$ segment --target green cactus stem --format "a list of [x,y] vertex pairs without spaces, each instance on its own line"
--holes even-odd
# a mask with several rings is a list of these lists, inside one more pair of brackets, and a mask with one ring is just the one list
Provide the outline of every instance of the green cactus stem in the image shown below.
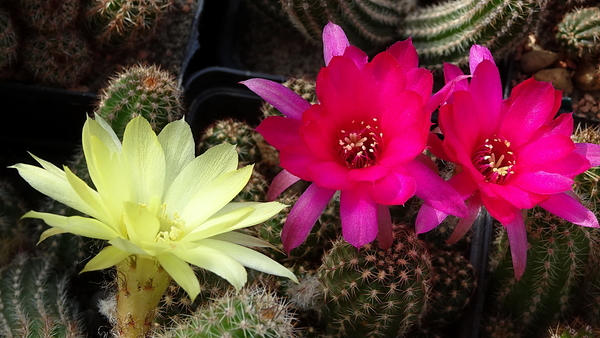
[[558,31],[556,35],[557,40],[564,46],[579,56],[593,55],[600,50],[600,7],[591,7],[587,8],[578,8],[568,13],[564,16],[563,21],[557,25]]
[[242,167],[253,163],[257,163],[261,161],[260,151],[257,144],[256,138],[258,135],[251,126],[246,123],[232,119],[226,119],[217,122],[207,128],[200,139],[198,148],[201,153],[216,145],[223,143],[229,143],[235,145],[238,153],[239,161],[239,166]]
[[67,28],[75,26],[81,4],[81,0],[16,0],[20,16],[29,27],[37,31],[46,33],[51,32],[60,32]]

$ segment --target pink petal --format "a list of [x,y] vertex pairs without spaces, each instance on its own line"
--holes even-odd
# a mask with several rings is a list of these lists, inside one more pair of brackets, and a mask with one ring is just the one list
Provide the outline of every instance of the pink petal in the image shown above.
[[507,224],[503,224],[507,231],[515,275],[516,279],[520,280],[525,270],[526,266],[528,245],[527,238],[527,233],[523,218],[521,213],[517,213],[513,221]]
[[449,215],[430,206],[426,203],[423,203],[419,209],[415,223],[415,230],[417,234],[425,233],[430,231],[439,225],[447,216]]
[[600,145],[593,144],[589,143],[577,143],[575,152],[583,156],[589,160],[591,167],[600,166]]
[[254,78],[239,83],[246,85],[251,90],[273,106],[288,118],[296,119],[300,119],[303,112],[310,108],[311,104],[293,91],[279,83],[264,79]]
[[451,121],[444,115],[445,119],[440,118],[440,126],[449,122],[453,122],[453,128],[444,133],[447,138],[451,138],[455,141],[458,140],[465,146],[465,150],[471,154],[470,150],[478,146],[480,141],[481,130],[485,126],[481,123],[482,121],[484,112],[480,112],[475,105],[471,94],[465,91],[459,91],[454,93],[454,102]]
[[520,209],[529,209],[534,207],[537,201],[532,200],[531,196],[532,194],[524,191],[518,187],[511,185],[488,184],[491,190],[499,196],[515,206]]
[[335,56],[342,56],[348,46],[350,46],[348,39],[345,33],[341,27],[333,23],[329,22],[323,29],[323,43],[324,47],[323,51],[324,55],[325,65],[328,66],[331,60]]
[[266,198],[267,198],[267,201],[274,201],[279,195],[293,184],[300,180],[300,178],[288,172],[288,171],[284,169],[274,177],[269,187]]
[[478,196],[473,196],[475,197],[470,198],[466,203],[468,210],[468,217],[460,219],[455,228],[453,232],[446,242],[449,244],[453,244],[460,240],[472,226],[479,214],[482,206],[481,201]]
[[517,174],[509,179],[510,184],[517,186],[528,191],[540,194],[554,194],[572,189],[573,179],[558,174],[539,171],[538,172],[524,173]]
[[544,170],[547,172],[555,173],[572,178],[586,171],[591,167],[589,161],[583,156],[574,152],[559,161],[546,166],[543,168],[535,168],[538,170]]
[[321,107],[334,122],[341,126],[343,124],[353,120],[364,118],[365,112],[372,111],[370,101],[366,101],[361,99],[364,95],[362,91],[364,84],[357,81],[361,77],[361,72],[354,63],[353,61],[347,58],[339,57],[334,59],[330,62],[328,67],[322,68],[317,77],[316,84],[316,91]]
[[390,174],[391,170],[390,168],[380,165],[375,164],[371,166],[363,168],[357,169],[351,169],[348,174],[348,180],[355,182],[362,181],[367,181],[374,182],[384,177],[389,174]]
[[479,197],[491,216],[497,220],[502,224],[508,224],[512,222],[518,213],[520,216],[520,209],[503,199],[491,197],[482,191],[480,191]]
[[470,74],[474,74],[476,69],[481,62],[485,60],[489,60],[495,65],[493,57],[489,49],[485,47],[480,45],[474,44],[470,50],[469,60]]
[[340,212],[342,224],[342,232],[343,236],[347,242],[358,248],[373,241],[376,237],[378,232],[378,204],[360,189],[342,191],[340,195]]
[[418,67],[418,55],[416,50],[412,43],[412,39],[410,38],[403,41],[399,41],[395,43],[387,49],[387,52],[391,53],[402,67],[409,69]]
[[[421,96],[423,100],[422,103],[423,106],[427,105],[428,102],[432,93],[433,83],[433,77],[431,72],[423,68],[416,68],[409,70],[406,74],[407,78],[407,82],[406,89],[411,90],[415,92]],[[434,109],[430,110],[432,111],[426,111],[429,115]]]
[[352,60],[359,69],[362,69],[368,62],[368,55],[363,51],[357,47],[351,45],[347,47],[343,55],[343,56]]
[[571,137],[574,129],[574,123],[572,113],[562,113],[556,118],[550,122],[540,128],[536,134],[532,136],[532,140],[536,140],[540,138],[555,135],[561,135]]
[[[444,80],[446,84],[450,82],[456,78],[456,77],[463,76],[465,75],[461,69],[457,66],[453,64],[447,63],[444,62],[444,66],[443,70],[444,74]],[[456,82],[457,90],[467,90],[468,88],[469,83],[465,79],[464,81]]]
[[524,145],[516,151],[516,155],[517,171],[521,169],[527,170],[541,165],[542,167],[551,166],[551,163],[556,162],[567,156],[575,150],[575,145],[571,139],[572,138],[562,135],[554,135],[542,138],[530,143]]
[[336,122],[321,105],[313,105],[310,109],[306,111],[303,117],[303,124],[300,130],[301,139],[303,144],[306,144],[312,154],[319,159],[326,161],[339,160],[339,144],[341,131],[344,127],[338,126]]
[[454,103],[452,95],[456,91],[461,90],[465,90],[468,83],[467,80],[470,76],[463,75],[462,72],[458,76],[454,77],[449,81],[447,81],[443,88],[438,91],[438,92],[431,96],[424,110],[429,113],[434,111],[436,109],[441,105],[448,103]]
[[572,223],[588,227],[599,227],[598,220],[594,213],[586,208],[575,198],[566,193],[552,195],[546,200],[538,204],[546,210]]
[[477,110],[478,122],[481,131],[480,135],[487,135],[492,136],[498,127],[498,122],[502,105],[503,94],[502,92],[503,88],[498,69],[492,60],[483,59],[479,64],[473,75],[469,88],[472,98]]
[[405,172],[399,168],[394,172],[392,172],[383,178],[375,182],[370,192],[371,197],[378,203],[384,205],[403,205],[410,197],[414,196],[417,188],[417,184],[414,178],[407,172]]
[[451,155],[447,154],[442,140],[438,134],[430,132],[428,136],[427,145],[429,149],[436,157],[445,161],[455,162],[451,160]]
[[417,160],[415,160],[406,164],[405,168],[410,172],[417,182],[417,187],[415,195],[422,199],[431,206],[443,212],[460,217],[465,217],[468,215],[466,206],[462,197],[445,181],[433,171],[424,164]]
[[393,232],[391,216],[390,211],[388,206],[378,205],[377,207],[378,229],[377,239],[381,249],[386,250],[391,247],[394,241],[394,236]]
[[280,116],[272,116],[265,118],[256,129],[265,139],[268,143],[277,149],[280,150],[288,146],[293,145],[301,144],[302,140],[299,133],[300,126],[302,124],[300,120],[288,118]]
[[303,243],[321,214],[336,191],[320,187],[312,183],[298,200],[291,210],[282,230],[281,237],[284,248],[288,254],[293,249]]
[[312,178],[308,169],[310,165],[322,161],[319,159],[313,156],[303,144],[299,144],[301,145],[289,146],[281,150],[279,155],[280,159],[280,166],[288,171],[292,174],[306,181],[312,181]]
[[322,187],[335,190],[342,190],[353,189],[355,184],[348,180],[349,169],[334,161],[325,161],[321,162],[311,163],[307,168],[314,183]]

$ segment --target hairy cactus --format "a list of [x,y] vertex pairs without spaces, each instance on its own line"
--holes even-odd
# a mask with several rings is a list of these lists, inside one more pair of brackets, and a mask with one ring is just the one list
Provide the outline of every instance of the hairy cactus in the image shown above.
[[530,212],[526,222],[529,246],[526,271],[518,282],[515,278],[510,256],[506,231],[501,226],[496,242],[497,250],[492,259],[493,280],[486,308],[492,316],[512,316],[517,331],[535,335],[544,332],[552,322],[565,317],[571,313],[582,285],[583,275],[590,254],[590,233],[588,229],[568,222],[539,208],[534,208]]
[[118,46],[133,47],[138,44],[145,41],[152,36],[158,21],[166,10],[170,8],[170,0],[92,0],[85,14],[86,20],[89,27],[93,34],[101,44],[109,46]]
[[461,65],[467,65],[469,49],[475,43],[488,47],[497,58],[503,57],[512,52],[528,35],[534,28],[541,7],[545,0],[454,0],[411,12],[403,21],[401,25],[401,35],[405,38],[412,37],[412,41],[419,54],[419,61],[422,66],[440,68],[443,62],[455,63]]
[[2,69],[16,60],[17,56],[17,49],[19,42],[19,38],[14,26],[13,20],[8,12],[0,8],[0,69]]
[[319,278],[323,284],[326,304],[323,319],[327,326],[327,333],[335,336],[356,337],[395,337],[404,336],[412,326],[423,318],[435,275],[426,243],[418,239],[413,230],[405,225],[394,225],[395,243],[387,250],[380,249],[376,243],[367,244],[359,250],[344,241],[337,241],[332,248],[323,258],[323,263],[318,272]]
[[29,257],[25,254],[19,254],[8,267],[0,270],[0,335],[7,338],[28,337],[51,338],[79,338],[83,336],[79,315],[74,308],[74,302],[67,296],[67,280],[58,276],[52,269],[49,259]]
[[31,36],[25,43],[23,55],[24,68],[31,73],[35,79],[45,84],[54,85],[65,87],[73,86],[83,79],[91,70],[92,57],[88,43],[80,34],[73,30],[67,30],[57,34],[53,34],[47,35],[43,34]]
[[136,116],[141,115],[149,121],[154,131],[158,133],[168,123],[181,118],[180,105],[181,91],[176,82],[175,78],[167,72],[154,65],[150,66],[137,65],[126,69],[122,73],[118,74],[110,80],[108,85],[103,91],[96,113],[108,122],[118,136],[122,137],[127,123]]
[[592,54],[600,51],[600,7],[592,7],[588,8],[581,8],[573,10],[565,15],[562,22],[557,25],[558,31],[556,35],[557,40],[564,46],[580,56]]
[[256,286],[243,289],[240,293],[230,292],[195,311],[193,315],[186,317],[172,328],[151,336],[155,338],[220,338],[224,337],[239,338],[251,337],[262,338],[280,338],[295,337],[294,317],[288,304],[274,294]]
[[30,27],[39,32],[58,32],[74,25],[79,13],[80,5],[81,1],[77,0],[17,0],[20,15],[24,22]]
[[201,153],[216,145],[226,142],[235,145],[238,153],[240,167],[250,164],[260,162],[261,158],[257,143],[255,139],[258,134],[246,123],[232,119],[220,120],[208,127],[199,140],[199,149]]

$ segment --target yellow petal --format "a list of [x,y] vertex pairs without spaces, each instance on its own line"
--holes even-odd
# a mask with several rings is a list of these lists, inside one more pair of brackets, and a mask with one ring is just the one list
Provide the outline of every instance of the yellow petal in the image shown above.
[[230,202],[243,188],[247,183],[252,173],[253,166],[247,166],[241,169],[223,174],[198,191],[189,201],[182,211],[180,215],[185,220],[187,229],[193,228],[202,223]]
[[153,214],[145,207],[137,203],[125,202],[124,205],[124,221],[127,231],[127,237],[130,241],[139,245],[141,242],[148,241],[153,241],[156,237],[160,228],[160,222],[157,217]]
[[95,219],[77,216],[73,216],[67,217],[48,213],[44,213],[33,211],[31,211],[22,216],[28,218],[35,218],[44,220],[49,225],[60,229],[67,232],[86,237],[109,240],[119,236],[117,232],[109,226]]
[[168,187],[184,168],[186,166],[194,160],[195,154],[195,146],[193,137],[189,124],[183,119],[167,124],[157,137],[164,151],[167,168],[166,167],[165,187]]
[[206,239],[199,243],[200,245],[222,251],[243,265],[252,269],[270,274],[289,278],[298,283],[298,281],[294,274],[288,269],[270,258],[260,253],[248,248],[235,244],[223,241],[211,239]]
[[131,255],[131,253],[123,251],[113,246],[108,246],[103,249],[93,258],[89,261],[80,273],[91,271],[99,270],[111,267],[115,265],[125,259]]
[[211,148],[188,164],[173,181],[166,192],[164,200],[168,208],[169,213],[181,213],[187,204],[189,200],[201,190],[206,188],[208,184],[223,174],[237,170],[238,160],[237,153],[234,146],[227,144],[222,144]]
[[200,285],[196,276],[189,264],[182,260],[170,254],[163,255],[160,255],[156,257],[163,268],[189,295],[193,302],[200,292]]
[[262,239],[234,231],[227,232],[217,235],[210,237],[210,239],[224,241],[245,246],[256,247],[267,247],[271,248],[276,249],[272,244]]
[[232,258],[219,250],[202,246],[200,246],[194,249],[183,251],[173,251],[174,254],[181,259],[199,267],[205,269],[214,273],[225,279],[234,286],[237,290],[241,289],[247,280],[247,274],[245,269],[242,265]]
[[150,252],[150,253],[147,251],[128,240],[124,238],[120,237],[115,237],[117,238],[110,239],[108,243],[125,252],[129,252],[130,254],[147,255],[154,256],[154,253]]
[[229,231],[243,228],[258,224],[265,221],[278,213],[288,206],[277,202],[233,202],[226,205],[212,217],[217,217],[222,214],[231,212],[240,208],[252,207],[255,210],[249,216],[242,220],[232,228],[228,229]]
[[166,171],[165,155],[155,133],[151,128],[149,122],[142,117],[138,116],[130,121],[127,126],[123,137],[122,160],[125,170],[122,174],[126,176],[132,186],[134,195],[134,201],[143,204],[148,204],[153,197],[162,197]]
[[229,231],[253,212],[251,206],[246,208],[242,208],[226,213],[220,214],[219,216],[213,217],[194,229],[190,233],[185,235],[184,240],[191,242],[210,237]]
[[84,125],[82,133],[82,141],[83,149],[90,176],[97,188],[98,174],[96,168],[97,165],[94,156],[92,156],[93,152],[91,140],[95,139],[104,145],[107,149],[109,153],[121,153],[121,144],[114,132],[100,116],[96,115],[96,120],[92,119],[88,117]]
[[97,192],[89,187],[85,182],[74,174],[72,172],[66,165],[64,168],[66,177],[71,187],[84,202],[91,208],[93,212],[86,213],[90,216],[97,219],[110,226],[117,231],[120,231],[116,225],[118,220],[113,219],[103,203],[101,198]]
[[46,230],[41,234],[37,244],[41,243],[43,241],[49,237],[60,234],[67,233],[67,232],[61,229],[52,227]]

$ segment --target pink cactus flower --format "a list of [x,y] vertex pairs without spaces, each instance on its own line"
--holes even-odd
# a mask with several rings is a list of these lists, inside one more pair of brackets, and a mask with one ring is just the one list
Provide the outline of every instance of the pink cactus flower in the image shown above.
[[359,247],[378,238],[381,247],[389,247],[393,242],[391,219],[388,206],[403,204],[415,194],[437,209],[452,215],[465,216],[467,210],[462,197],[445,181],[439,177],[431,160],[421,153],[425,150],[429,132],[431,112],[442,102],[444,91],[431,97],[433,78],[429,71],[418,67],[417,53],[410,40],[398,42],[369,62],[366,53],[351,45],[340,26],[329,23],[323,30],[325,67],[318,74],[316,88],[319,103],[312,105],[290,90],[280,84],[262,79],[251,79],[243,83],[285,115],[266,118],[257,129],[280,153],[280,163],[284,170],[273,180],[267,198],[271,200],[299,179],[313,182],[294,205],[282,231],[282,242],[288,252],[304,241],[321,213],[336,192],[340,190],[340,210],[343,236],[352,245]]
[[[538,205],[550,212],[575,224],[591,227],[598,227],[597,217],[582,205],[572,191],[573,177],[600,163],[600,146],[591,144],[576,144],[572,141],[573,123],[572,114],[562,114],[556,118],[562,97],[561,92],[553,88],[551,84],[529,79],[515,87],[508,99],[503,100],[499,73],[489,49],[474,44],[470,52],[470,69],[472,76],[470,81],[456,77],[464,75],[458,67],[446,63],[444,70],[446,81],[454,84],[454,92],[440,108],[438,124],[443,135],[443,140],[431,133],[429,141],[432,153],[440,158],[457,164],[457,173],[448,181],[465,198],[468,209],[468,217],[461,219],[448,241],[452,243],[459,239],[470,229],[482,206],[506,228],[510,242],[511,252],[516,277],[520,278],[525,270],[527,253],[527,236],[522,211]],[[422,233],[433,229],[447,216],[444,211],[426,202],[420,209],[416,224],[417,232]]]

